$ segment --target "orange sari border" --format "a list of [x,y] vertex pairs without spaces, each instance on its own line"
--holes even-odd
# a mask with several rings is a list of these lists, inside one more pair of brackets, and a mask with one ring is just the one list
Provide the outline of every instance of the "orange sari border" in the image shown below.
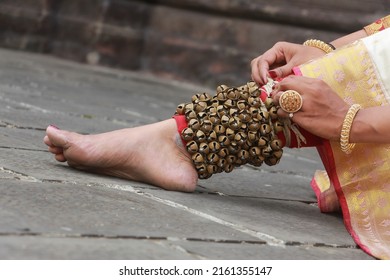
[[367,35],[371,35],[383,30],[390,27],[390,15],[388,15],[364,27],[365,32],[366,30]]

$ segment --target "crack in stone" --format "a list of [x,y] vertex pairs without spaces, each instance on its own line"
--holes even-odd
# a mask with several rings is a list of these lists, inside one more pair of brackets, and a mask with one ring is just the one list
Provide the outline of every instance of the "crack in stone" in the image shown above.
[[[120,240],[139,240],[162,241],[179,242],[177,241],[199,242],[221,244],[235,244],[240,245],[244,244],[261,245],[271,245],[264,241],[258,240],[247,240],[225,239],[200,238],[184,237],[183,238],[177,237],[155,236],[122,235],[113,235],[89,233],[72,234],[50,233],[33,232],[29,231],[25,231],[23,232],[0,232],[0,237],[24,237],[28,236],[35,237],[58,238],[78,238],[97,239]],[[294,241],[285,241],[285,247],[301,247],[324,248],[347,249],[359,249],[358,245],[340,244],[314,243],[310,243]]]

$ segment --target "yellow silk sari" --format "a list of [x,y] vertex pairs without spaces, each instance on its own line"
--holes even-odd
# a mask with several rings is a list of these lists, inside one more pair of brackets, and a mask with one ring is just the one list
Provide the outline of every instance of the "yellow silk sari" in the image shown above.
[[[320,208],[324,212],[336,210],[340,207],[343,213],[345,225],[355,241],[365,252],[379,259],[390,259],[390,144],[357,144],[351,154],[347,155],[341,151],[339,142],[324,141],[323,145],[317,147],[326,170],[316,172],[312,182],[313,188],[317,195]],[[387,105],[390,101],[390,29],[386,29],[333,52],[320,59],[314,60],[294,69],[295,74],[322,79],[329,85],[350,105],[356,103],[366,107]]]

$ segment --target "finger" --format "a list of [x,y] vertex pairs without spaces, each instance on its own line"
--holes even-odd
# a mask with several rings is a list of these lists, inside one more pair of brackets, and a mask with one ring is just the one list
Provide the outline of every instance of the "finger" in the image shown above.
[[276,106],[280,106],[279,102],[280,98],[281,94],[282,96],[283,91],[278,91],[273,94],[272,95],[272,96],[274,103]]
[[282,118],[286,119],[284,118],[289,118],[289,113],[286,112],[280,108],[277,110],[277,114],[280,118],[284,119]]
[[251,76],[252,80],[259,84],[263,85],[264,84],[263,80],[260,75],[259,63],[259,59],[262,57],[260,56],[251,61]]

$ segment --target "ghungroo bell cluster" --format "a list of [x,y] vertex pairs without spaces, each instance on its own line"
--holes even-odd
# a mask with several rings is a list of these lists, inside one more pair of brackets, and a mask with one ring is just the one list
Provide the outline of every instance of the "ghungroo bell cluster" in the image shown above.
[[216,95],[212,97],[206,93],[197,94],[192,97],[192,102],[180,104],[177,108],[175,114],[185,116],[189,126],[181,131],[181,137],[186,143],[186,148],[192,159],[200,179],[206,179],[216,173],[225,172],[230,172],[236,167],[245,164],[260,166],[263,162],[270,166],[278,163],[283,153],[281,140],[276,135],[283,130],[283,124],[279,121],[276,113],[277,109],[274,104],[272,98],[267,97],[263,103],[260,97],[260,88],[253,82],[249,82],[241,87],[229,87],[225,85],[218,86]]

